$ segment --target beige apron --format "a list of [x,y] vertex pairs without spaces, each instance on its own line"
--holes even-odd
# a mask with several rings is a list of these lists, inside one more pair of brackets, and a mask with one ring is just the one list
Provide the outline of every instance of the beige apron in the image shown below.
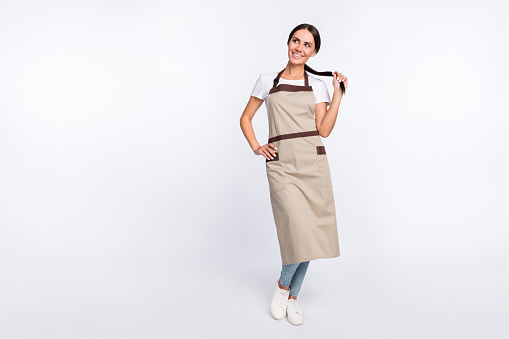
[[334,197],[328,161],[324,146],[317,130],[314,116],[315,108],[315,97],[305,70],[305,86],[278,84],[283,69],[277,76],[267,98],[267,110],[269,122],[269,143],[274,143],[277,148],[276,158],[266,160],[266,171],[269,185],[270,197],[283,266],[321,258],[331,258],[340,256]]

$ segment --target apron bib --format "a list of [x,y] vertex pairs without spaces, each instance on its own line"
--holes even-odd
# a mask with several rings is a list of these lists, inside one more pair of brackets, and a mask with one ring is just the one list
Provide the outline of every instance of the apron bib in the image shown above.
[[283,69],[277,76],[267,98],[267,110],[269,122],[269,143],[274,143],[278,149],[274,159],[266,159],[266,170],[269,186],[270,198],[280,249],[282,264],[287,265],[322,258],[331,258],[340,256],[334,197],[328,161],[324,146],[317,130],[314,116],[316,100],[312,88],[309,84],[307,72],[304,72],[305,86],[278,84]]

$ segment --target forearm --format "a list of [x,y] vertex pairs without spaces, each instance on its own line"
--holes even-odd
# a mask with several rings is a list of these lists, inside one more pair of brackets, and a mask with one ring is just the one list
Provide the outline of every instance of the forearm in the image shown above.
[[245,118],[241,118],[240,121],[240,126],[242,130],[245,137],[253,151],[254,151],[260,147],[260,145],[256,139],[254,131],[251,120]]
[[342,99],[343,95],[340,89],[336,89],[338,90],[334,90],[333,96],[331,100],[331,103],[321,122],[320,127],[320,134],[323,138],[329,136],[333,129],[335,125],[337,119],[339,107]]

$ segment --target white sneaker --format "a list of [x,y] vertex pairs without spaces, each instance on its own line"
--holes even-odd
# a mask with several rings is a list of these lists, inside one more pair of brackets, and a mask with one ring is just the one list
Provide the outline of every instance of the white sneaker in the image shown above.
[[296,299],[289,299],[287,304],[288,320],[292,325],[301,325],[304,321],[304,315],[300,310]]
[[288,300],[290,290],[280,289],[277,281],[276,286],[274,294],[270,305],[272,316],[277,320],[281,320],[286,316]]

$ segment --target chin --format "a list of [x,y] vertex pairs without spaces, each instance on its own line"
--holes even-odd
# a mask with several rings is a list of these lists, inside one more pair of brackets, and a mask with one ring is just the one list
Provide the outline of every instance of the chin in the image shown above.
[[298,60],[294,59],[292,55],[291,56],[291,52],[289,55],[289,59],[290,63],[295,64],[293,65],[298,65],[305,64],[307,62],[307,58],[303,58]]
[[290,61],[291,64],[296,65],[303,65],[306,63],[304,62],[294,62]]

